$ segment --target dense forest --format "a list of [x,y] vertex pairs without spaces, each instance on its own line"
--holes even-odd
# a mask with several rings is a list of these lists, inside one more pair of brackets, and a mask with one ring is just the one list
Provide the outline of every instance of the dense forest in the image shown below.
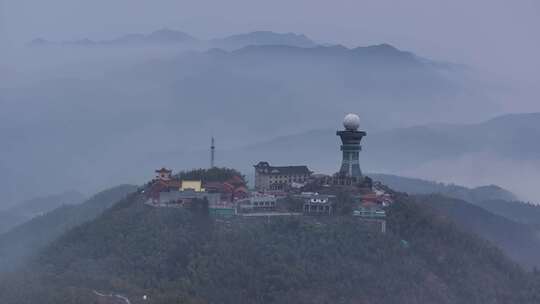
[[[423,303],[538,303],[536,274],[526,272],[490,243],[458,229],[456,225],[430,207],[412,197],[399,194],[396,203],[388,209],[388,233],[382,234],[360,220],[349,216],[321,217],[298,217],[267,219],[248,219],[240,217],[215,219],[186,209],[153,208],[143,205],[143,197],[135,193],[118,203],[96,219],[73,229],[46,248],[24,268],[0,279],[0,291],[3,303],[67,303],[99,303],[94,291],[123,294],[134,303]],[[142,300],[143,295],[149,296],[147,301]]]

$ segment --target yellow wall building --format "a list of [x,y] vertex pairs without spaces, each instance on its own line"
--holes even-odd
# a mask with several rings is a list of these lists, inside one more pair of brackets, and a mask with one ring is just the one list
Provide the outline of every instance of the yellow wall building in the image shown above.
[[197,192],[202,192],[206,190],[203,188],[202,187],[202,181],[198,180],[182,180],[180,191],[184,191],[188,189],[189,189],[193,190]]

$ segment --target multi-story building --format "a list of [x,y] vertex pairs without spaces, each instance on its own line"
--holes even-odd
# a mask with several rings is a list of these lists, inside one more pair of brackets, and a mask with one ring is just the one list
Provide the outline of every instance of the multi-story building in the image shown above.
[[275,210],[277,206],[277,197],[273,195],[265,194],[256,194],[248,198],[238,201],[240,207],[243,212],[269,211]]
[[303,208],[303,213],[313,215],[329,215],[333,214],[334,210],[334,202],[336,197],[333,195],[323,195],[316,193],[303,193],[297,197],[304,201]]
[[295,185],[306,184],[312,173],[306,165],[296,166],[272,166],[267,162],[262,161],[254,166],[255,170],[255,189],[262,192],[269,191],[279,191],[287,189]]

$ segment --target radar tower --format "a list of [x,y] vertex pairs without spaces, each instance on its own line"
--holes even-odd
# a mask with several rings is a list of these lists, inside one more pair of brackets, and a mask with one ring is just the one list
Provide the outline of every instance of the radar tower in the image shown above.
[[342,161],[339,175],[343,177],[352,178],[359,180],[362,178],[362,172],[359,163],[359,152],[361,151],[361,147],[360,143],[362,138],[368,134],[366,132],[358,130],[360,125],[360,118],[355,114],[352,113],[345,116],[343,123],[345,130],[337,131],[337,135],[341,138],[342,143],[341,147],[342,155]]

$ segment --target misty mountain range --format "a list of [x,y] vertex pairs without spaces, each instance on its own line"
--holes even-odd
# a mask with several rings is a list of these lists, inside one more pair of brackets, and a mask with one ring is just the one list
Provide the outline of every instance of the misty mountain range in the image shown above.
[[[44,213],[31,219],[27,219],[22,223],[6,232],[0,232],[0,273],[8,269],[13,269],[28,257],[34,254],[71,229],[95,218],[127,195],[135,191],[137,187],[130,185],[119,185],[100,192],[83,201],[82,197],[73,197],[70,202],[68,194],[56,196],[56,201],[53,197],[47,198],[52,202],[56,202],[56,207],[53,208],[53,204],[45,204],[44,199],[38,199],[33,201],[40,201],[44,203],[41,207]],[[28,204],[24,204],[18,209],[26,209]],[[45,210],[46,207],[50,208]]]
[[[512,114],[501,116],[477,124],[429,124],[403,128],[398,128],[370,133],[364,138],[364,154],[367,158],[365,165],[369,168],[374,164],[383,169],[407,169],[417,167],[420,163],[457,158],[470,154],[480,154],[484,153],[504,159],[531,161],[540,161],[540,144],[532,139],[540,137],[540,113],[528,113],[526,114]],[[309,155],[304,154],[304,158],[310,155],[327,154],[336,150],[336,144],[338,140],[333,129],[310,131],[289,136],[279,137],[270,141],[260,143],[244,148],[248,150],[260,152],[268,151],[269,156],[281,150],[288,154],[301,153],[306,150],[310,151]],[[400,157],[395,157],[398,152]]]
[[5,209],[0,209],[0,234],[7,231],[12,228],[33,218],[41,215],[62,205],[68,205],[77,204],[83,201],[84,198],[81,193],[74,191],[66,191],[66,192],[54,195],[51,195],[43,197],[38,197],[21,202],[20,202],[15,205]]
[[[0,136],[3,140],[0,156],[0,188],[7,203],[73,188],[88,194],[112,184],[127,183],[139,184],[151,178],[154,168],[164,166],[180,169],[209,166],[207,147],[211,136],[216,136],[218,148],[217,164],[235,167],[250,175],[254,162],[265,159],[277,163],[304,163],[316,170],[331,173],[336,170],[339,160],[339,144],[334,134],[346,112],[357,112],[362,118],[362,128],[369,132],[362,157],[364,169],[370,172],[398,173],[444,181],[464,173],[456,173],[428,165],[434,161],[454,161],[452,152],[462,149],[462,158],[480,149],[483,141],[497,149],[496,155],[512,161],[527,156],[481,132],[493,133],[489,128],[479,129],[476,137],[468,137],[462,142],[449,142],[463,123],[484,120],[501,112],[490,91],[465,68],[429,60],[386,44],[354,48],[312,45],[304,35],[257,32],[223,38],[220,43],[238,44],[240,48],[209,49],[157,52],[148,49],[86,48],[27,48],[27,68],[14,71],[0,87]],[[148,35],[128,36],[136,40],[193,40],[174,31],[158,31]],[[454,182],[469,185],[498,183],[521,195],[523,191],[499,180],[480,179],[480,181],[458,180]],[[444,137],[431,130],[433,121],[446,121],[456,125],[444,126]],[[31,60],[50,63],[46,69],[34,67]],[[499,126],[503,131],[512,121],[502,121]],[[413,125],[428,125],[424,127],[404,128]],[[479,139],[478,147],[469,141]],[[530,152],[530,161],[534,161],[534,152]]]
[[52,46],[68,46],[91,47],[102,46],[125,47],[158,46],[181,46],[230,49],[235,49],[250,45],[284,45],[302,47],[316,47],[318,44],[302,34],[288,33],[277,33],[269,31],[258,31],[207,40],[200,39],[181,31],[168,29],[160,29],[147,34],[128,34],[109,40],[92,40],[87,38],[60,42],[52,41],[41,38],[37,38],[30,42],[29,46],[35,47]]
[[[512,193],[505,189],[495,185],[487,185],[478,187],[470,188],[464,186],[453,184],[448,184],[420,179],[384,174],[380,174],[368,173],[369,177],[376,181],[382,182],[385,185],[396,191],[417,195],[438,194],[451,198],[466,201],[473,204],[481,204],[487,201],[499,201],[514,202],[519,199]],[[484,209],[491,211],[488,207]]]

